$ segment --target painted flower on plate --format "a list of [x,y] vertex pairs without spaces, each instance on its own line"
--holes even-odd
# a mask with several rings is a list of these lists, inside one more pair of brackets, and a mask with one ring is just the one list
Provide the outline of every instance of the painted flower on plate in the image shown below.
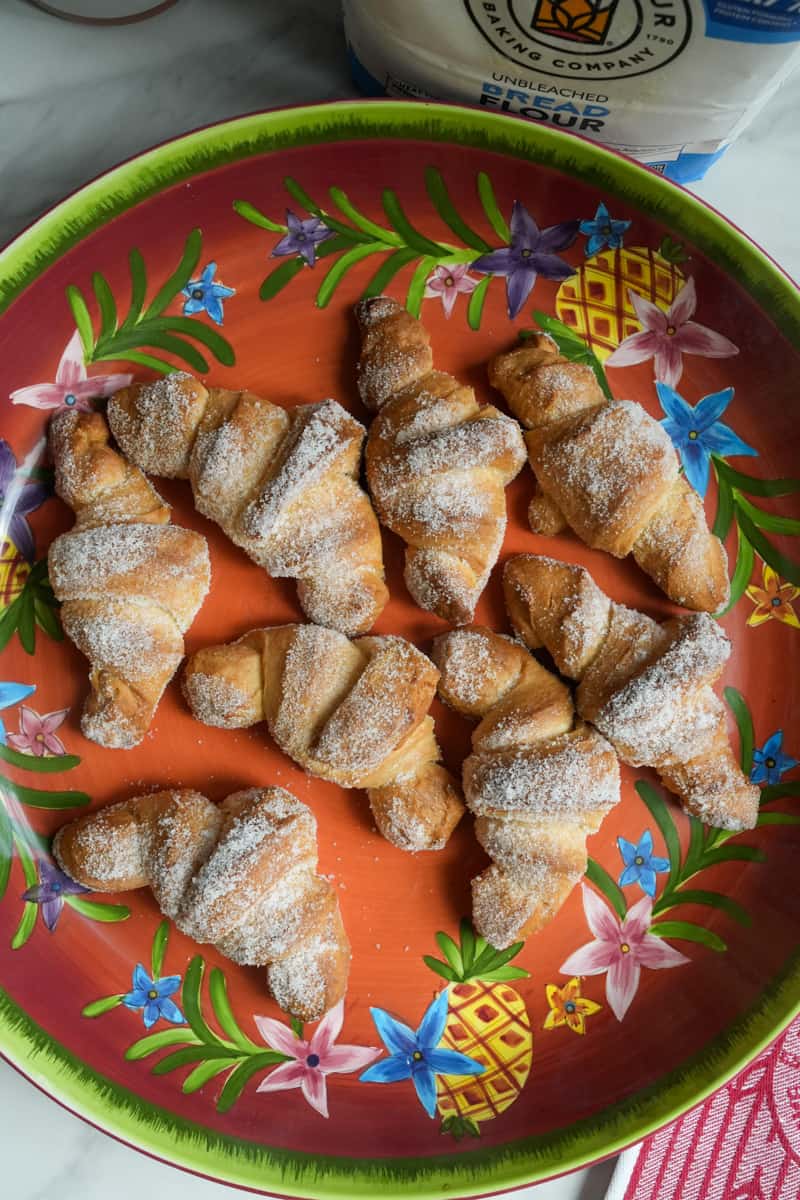
[[[35,690],[35,685],[28,685],[10,682],[0,682],[0,710],[16,705],[31,695]],[[0,718],[0,743],[7,744],[7,736],[4,724]]]
[[591,220],[581,220],[579,227],[580,233],[587,237],[585,252],[587,256],[594,255],[604,248],[618,249],[622,246],[624,234],[631,225],[631,221],[611,218],[607,206],[601,202],[596,210],[595,217]]
[[762,747],[753,749],[753,765],[750,772],[750,780],[754,783],[760,785],[774,785],[779,783],[783,775],[800,764],[800,760],[783,753],[783,730],[779,729],[770,736]]
[[618,1021],[623,1019],[637,991],[642,966],[652,969],[662,969],[680,965],[690,960],[658,937],[648,932],[652,914],[652,899],[647,895],[630,908],[621,922],[605,902],[589,887],[582,885],[584,909],[589,927],[595,939],[570,955],[560,967],[562,973],[575,976],[606,974],[606,998]]
[[451,316],[459,294],[470,294],[480,282],[468,274],[468,264],[454,264],[449,266],[443,265],[437,266],[426,281],[425,297],[430,298],[438,296],[440,298],[447,318]]
[[333,236],[334,231],[328,228],[321,219],[315,216],[303,220],[287,209],[286,216],[288,232],[276,245],[271,252],[273,257],[294,255],[302,257],[309,266],[314,267],[316,260],[316,249],[319,244]]
[[416,1032],[383,1010],[374,1007],[370,1010],[379,1034],[390,1055],[371,1066],[359,1078],[365,1082],[390,1083],[411,1078],[418,1097],[428,1116],[433,1118],[436,1111],[436,1075],[480,1075],[486,1070],[483,1064],[459,1052],[439,1047],[447,1024],[449,995],[445,988],[429,1005]]
[[534,286],[538,276],[561,282],[574,274],[575,269],[554,253],[570,247],[577,237],[579,221],[565,222],[540,230],[535,220],[519,201],[514,201],[510,222],[510,245],[493,251],[478,258],[471,264],[472,269],[484,274],[504,276],[506,280],[508,315],[512,319],[518,314]]
[[144,1026],[149,1030],[161,1017],[174,1024],[185,1024],[185,1017],[171,998],[181,987],[181,976],[171,976],[153,980],[141,964],[137,964],[133,971],[132,990],[122,998],[122,1004],[133,1010],[142,1010]]
[[702,498],[706,495],[711,456],[726,457],[738,455],[757,456],[759,452],[748,445],[731,429],[719,419],[733,400],[734,389],[730,387],[704,397],[693,407],[671,387],[659,381],[656,389],[662,409],[667,415],[661,422],[679,453],[687,479]]
[[600,1011],[602,1006],[582,995],[580,978],[574,977],[562,988],[554,984],[547,984],[545,990],[550,1010],[545,1019],[543,1028],[547,1030],[565,1026],[581,1036],[586,1033],[586,1018]]
[[747,587],[746,594],[755,606],[754,611],[747,617],[747,625],[758,626],[772,619],[776,619],[794,628],[800,628],[800,619],[795,611],[793,603],[800,594],[800,587],[781,581],[774,569],[764,562],[762,568],[762,587],[751,585]]
[[59,710],[41,715],[23,704],[20,708],[19,717],[19,732],[7,734],[7,742],[17,751],[39,757],[48,755],[59,756],[66,754],[65,746],[55,733],[67,716],[69,709]]
[[65,896],[85,894],[89,889],[73,881],[53,863],[43,860],[39,862],[39,882],[26,890],[21,897],[25,900],[41,906],[42,919],[49,932],[54,932],[63,909]]
[[217,270],[217,263],[213,261],[207,264],[198,279],[190,280],[182,290],[182,294],[185,298],[183,309],[184,316],[190,316],[204,311],[217,325],[222,325],[224,317],[223,302],[235,294],[235,290],[213,280]]
[[678,293],[666,312],[644,297],[629,288],[628,295],[643,329],[623,340],[606,361],[606,366],[621,368],[655,358],[655,378],[672,387],[676,387],[682,375],[684,354],[721,358],[739,354],[738,347],[726,337],[691,320],[696,308],[697,301],[694,280],[690,277]]
[[668,859],[653,855],[653,840],[650,831],[646,830],[635,845],[621,836],[616,839],[623,860],[624,868],[619,878],[619,886],[624,887],[637,882],[644,892],[651,897],[655,896],[657,873],[669,872],[670,864]]
[[45,410],[74,409],[82,411],[93,411],[92,401],[107,397],[129,384],[134,376],[127,374],[101,374],[88,377],[83,358],[83,351],[80,336],[76,330],[65,348],[56,371],[55,381],[31,385],[17,389],[10,394],[11,402]]
[[342,1000],[326,1014],[309,1040],[296,1036],[286,1025],[272,1018],[254,1017],[255,1022],[263,1038],[270,1047],[290,1057],[291,1061],[279,1065],[258,1085],[257,1092],[270,1092],[300,1088],[308,1104],[324,1117],[328,1118],[327,1076],[334,1073],[350,1073],[365,1068],[381,1054],[381,1049],[346,1044],[336,1045],[336,1039],[341,1031],[344,1015],[344,1001]]
[[45,483],[25,481],[19,469],[14,455],[7,441],[0,438],[0,541],[8,538],[27,562],[32,563],[35,557],[35,542],[27,517],[38,508],[52,494],[50,489]]

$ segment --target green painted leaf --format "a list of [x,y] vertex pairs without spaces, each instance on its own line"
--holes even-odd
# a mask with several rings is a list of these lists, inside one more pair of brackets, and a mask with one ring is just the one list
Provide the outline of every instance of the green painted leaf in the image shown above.
[[200,229],[194,228],[187,237],[183,253],[176,269],[159,290],[144,313],[144,320],[160,315],[188,282],[192,276],[199,262],[202,245],[202,235]]
[[395,251],[388,256],[375,273],[362,294],[363,299],[381,295],[392,280],[403,267],[416,260],[417,255],[412,249],[403,248]]
[[737,725],[740,741],[740,763],[743,773],[749,776],[753,763],[754,739],[754,730],[752,718],[747,702],[739,691],[729,686],[724,688],[723,693],[725,700],[732,712]]
[[776,784],[764,786],[761,790],[761,805],[766,804],[778,798],[785,797],[796,796],[800,795],[800,780],[796,780],[783,781]]
[[297,181],[288,175],[283,181],[286,189],[298,203],[310,213],[321,218],[324,215],[321,209],[308,195]]
[[201,987],[205,966],[203,959],[199,956],[195,956],[188,965],[185,975],[182,990],[183,1008],[189,1024],[194,1033],[200,1040],[208,1045],[217,1046],[221,1045],[221,1041],[210,1029],[202,1015],[200,996]]
[[448,190],[441,174],[436,168],[430,166],[425,169],[425,182],[428,193],[441,218],[461,241],[474,249],[480,254],[488,253],[493,248],[465,222],[456,209],[450,197]]
[[403,240],[398,234],[386,229],[369,219],[354,206],[342,189],[335,187],[330,187],[329,193],[332,200],[344,215],[348,217],[353,225],[372,240],[380,241],[386,245],[393,246],[400,248],[404,246]]
[[744,536],[741,529],[737,527],[737,559],[730,585],[730,595],[727,605],[714,615],[719,619],[731,610],[743,595],[752,575],[754,563],[754,555],[752,547]]
[[124,1058],[129,1061],[139,1061],[160,1050],[177,1045],[195,1044],[200,1046],[200,1042],[187,1026],[163,1030],[146,1036],[133,1043],[125,1053]]
[[184,1094],[193,1094],[199,1090],[212,1079],[238,1063],[241,1059],[233,1057],[226,1059],[214,1059],[199,1063],[189,1074],[184,1081],[181,1089]]
[[215,1015],[221,1029],[230,1041],[240,1049],[246,1052],[258,1052],[263,1048],[244,1035],[239,1026],[233,1014],[229,1001],[225,976],[219,968],[213,967],[209,976],[209,992]]
[[500,950],[487,943],[482,952],[476,959],[473,965],[471,974],[472,978],[484,978],[484,972],[493,972],[503,967],[508,963],[519,953],[523,946],[524,942],[517,942],[504,950]]
[[729,532],[734,515],[733,492],[727,481],[718,474],[717,478],[718,484],[718,498],[716,515],[712,530],[715,536],[724,541]]
[[706,857],[705,866],[711,866],[730,861],[766,862],[766,854],[760,849],[744,845],[732,845],[727,844],[710,852]]
[[[173,364],[152,355],[136,350],[127,350],[124,355],[125,361],[133,363],[166,375],[177,372],[182,369],[180,365]],[[112,360],[116,358],[116,354],[110,353],[95,361]]]
[[271,232],[284,234],[288,232],[287,225],[276,222],[269,218],[249,202],[241,200],[234,200],[233,207],[237,214],[247,221],[256,226]]
[[225,1059],[229,1059],[231,1055],[229,1048],[218,1046],[200,1045],[202,1046],[190,1046],[174,1051],[158,1061],[152,1068],[152,1074],[159,1076],[169,1073],[182,1067],[203,1061]]
[[800,815],[778,812],[769,812],[763,811],[759,813],[757,821],[757,826],[772,825],[795,825],[800,824]]
[[[206,373],[209,369],[208,361],[197,348],[184,339],[163,331],[140,337],[138,331],[143,329],[142,325],[135,328],[136,341],[134,345],[144,345],[157,349],[174,356],[187,366],[197,373]],[[126,358],[126,352],[120,349],[118,355],[122,359]]]
[[474,330],[479,330],[488,289],[491,283],[492,277],[488,274],[476,286],[470,296],[467,308],[467,319],[469,327]]
[[21,608],[21,595],[13,601],[0,616],[0,652],[4,649],[16,630]]
[[685,940],[701,944],[719,953],[727,951],[727,944],[716,934],[710,930],[692,923],[680,921],[657,922],[650,926],[649,932],[654,935],[666,939],[672,939]]
[[391,189],[384,189],[382,196],[384,210],[391,224],[403,240],[404,244],[417,251],[420,255],[431,256],[435,259],[446,257],[448,253],[448,247],[443,246],[419,233],[411,224],[406,215],[395,192]]
[[681,864],[681,853],[678,833],[666,802],[656,789],[648,781],[638,780],[635,785],[637,792],[646,805],[657,824],[666,844],[670,866],[667,882],[667,890],[672,890],[678,878]]
[[35,612],[33,591],[29,588],[25,588],[21,595],[21,604],[17,628],[20,641],[24,649],[28,654],[33,655],[35,650]]
[[535,309],[533,316],[540,328],[550,336],[556,344],[561,354],[570,361],[587,365],[591,368],[603,393],[610,400],[614,399],[603,367],[600,361],[587,344],[572,330],[561,321]]
[[108,1012],[120,1006],[123,998],[123,993],[102,998],[86,1005],[81,1011],[81,1015],[88,1018],[95,1018]]
[[760,557],[767,563],[784,579],[797,586],[800,585],[800,564],[795,563],[776,548],[755,525],[743,509],[737,503],[737,521],[742,532]]
[[694,817],[689,816],[689,826],[690,832],[689,845],[681,874],[685,880],[701,869],[701,862],[704,849],[704,825]]
[[36,622],[53,641],[63,641],[64,633],[55,609],[49,604],[37,596],[34,600],[34,614]]
[[489,176],[481,170],[477,177],[477,189],[479,197],[488,221],[499,238],[505,243],[510,243],[511,236],[509,227],[498,207],[493,188]]
[[92,286],[100,309],[101,321],[100,337],[109,336],[115,332],[117,325],[117,313],[116,304],[110,287],[104,276],[98,272],[92,274]]
[[20,802],[28,806],[41,809],[58,810],[83,806],[90,804],[90,798],[86,793],[78,791],[47,791],[28,787],[14,782],[8,778],[4,778],[4,783],[15,795]]
[[282,290],[306,265],[301,257],[288,258],[281,262],[264,280],[259,290],[259,296],[262,301],[270,300]]
[[445,958],[456,976],[460,978],[464,978],[464,962],[460,951],[458,947],[450,936],[440,930],[436,935],[436,940]]
[[724,911],[732,918],[744,926],[749,926],[753,923],[750,914],[735,900],[718,892],[699,889],[681,889],[674,892],[668,903],[662,904],[656,903],[653,908],[653,914],[669,911],[682,904],[693,904],[704,905]]
[[118,923],[128,919],[132,913],[126,905],[103,903],[86,899],[80,896],[65,896],[64,900],[72,908],[88,919],[100,923]]
[[748,501],[741,495],[737,495],[736,506],[745,512],[755,525],[762,530],[789,536],[800,536],[800,520],[794,518],[768,513]]
[[448,982],[455,982],[455,976],[452,968],[431,956],[425,955],[423,960],[427,967]]
[[94,336],[91,318],[84,297],[78,288],[73,285],[68,285],[66,289],[66,295],[80,336],[83,349],[85,364],[91,362],[94,345]]
[[589,858],[587,863],[586,876],[603,894],[610,903],[620,919],[624,919],[627,912],[627,904],[624,894],[616,882],[604,868],[593,859]]
[[526,970],[518,967],[510,966],[503,966],[496,969],[481,972],[480,977],[481,981],[490,982],[511,981],[511,980],[529,977],[530,973]]
[[476,942],[474,930],[470,919],[465,917],[461,919],[459,927],[461,954],[465,971],[467,974],[475,961]]
[[13,852],[13,841],[11,824],[2,802],[0,802],[0,902],[6,893],[11,871]]
[[221,1113],[227,1112],[240,1096],[246,1085],[252,1077],[267,1067],[280,1062],[290,1061],[287,1057],[271,1050],[242,1061],[229,1076],[220,1094],[217,1104],[217,1111]]
[[724,477],[730,485],[747,494],[763,497],[774,497],[792,494],[800,492],[800,480],[788,478],[769,480],[763,480],[739,472],[722,459],[712,455],[715,469],[719,476]]
[[152,978],[157,980],[161,977],[170,934],[170,921],[166,919],[159,924],[154,935],[151,951]]
[[131,299],[128,313],[120,326],[122,330],[129,328],[139,319],[145,301],[147,285],[146,269],[142,253],[134,247],[129,254],[129,267],[131,279]]
[[406,297],[406,307],[413,316],[419,317],[427,279],[432,269],[435,265],[435,259],[428,257],[424,257],[420,261],[411,278]]
[[19,752],[6,745],[0,744],[0,760],[24,770],[40,773],[58,773],[73,769],[79,765],[82,760],[76,755],[45,756],[39,757]]
[[298,1017],[292,1016],[290,1019],[290,1024],[293,1034],[299,1039],[303,1039],[304,1028],[303,1024]]
[[332,298],[336,288],[350,269],[365,258],[385,248],[375,241],[354,246],[339,257],[328,270],[319,288],[316,299],[317,308],[325,308]]

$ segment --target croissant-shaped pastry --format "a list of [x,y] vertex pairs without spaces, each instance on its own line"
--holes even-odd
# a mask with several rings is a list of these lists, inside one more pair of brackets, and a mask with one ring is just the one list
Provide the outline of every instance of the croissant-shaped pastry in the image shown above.
[[147,473],[190,480],[197,509],[222,527],[226,534],[272,576],[297,579],[299,602],[310,620],[354,635],[368,630],[387,603],[380,532],[369,498],[357,482],[365,429],[334,400],[327,400],[288,411],[247,391],[208,388],[187,374],[175,373],[154,383],[134,385],[115,394],[108,403],[108,419],[115,438],[127,456]]
[[479,406],[472,390],[445,373],[433,370],[428,334],[423,325],[394,300],[383,296],[361,302],[356,310],[363,340],[358,370],[358,390],[367,408],[380,410],[371,427],[366,450],[367,481],[381,522],[407,542],[405,580],[415,602],[450,622],[460,624],[469,622],[501,548],[506,526],[505,488],[524,466],[526,452],[518,426],[492,406]]
[[554,916],[587,868],[586,842],[619,798],[619,766],[613,749],[594,729],[575,719],[571,696],[565,684],[539,664],[522,646],[485,628],[450,631],[435,640],[433,656],[441,672],[439,694],[455,711],[480,722],[472,736],[473,751],[464,764],[464,791],[469,809],[476,815],[475,832],[494,864],[472,880],[473,924],[489,943],[501,949],[539,930]]
[[57,494],[76,512],[75,527],[52,542],[48,557],[49,578],[57,599],[62,601],[61,620],[66,633],[89,660],[91,693],[85,705],[80,726],[87,737],[106,747],[129,748],[139,743],[147,732],[161,696],[184,655],[184,636],[206,595],[210,584],[210,563],[206,541],[200,534],[169,524],[169,510],[139,470],[110,448],[108,428],[102,414],[67,411],[54,418],[50,434]]
[[760,792],[743,774],[728,741],[724,706],[712,688],[730,654],[730,642],[717,622],[705,613],[687,614],[660,624],[640,612],[612,602],[581,567],[534,555],[521,555],[509,560],[503,573],[506,604],[514,628],[529,648],[545,647],[562,673],[580,682],[576,696],[578,714],[598,728],[628,765],[654,767],[665,786],[679,797],[686,811],[706,824],[730,830],[753,829],[757,820]]
[[691,609],[716,613],[729,599],[727,559],[723,545],[708,529],[701,499],[679,472],[679,460],[667,432],[638,403],[607,400],[589,366],[564,359],[549,336],[538,333],[510,352],[495,357],[489,364],[489,380],[504,396],[512,412],[528,430],[525,439],[538,487],[528,512],[532,531],[552,536],[568,524],[584,542],[620,558],[632,553],[637,563],[673,601]]
[[220,953],[240,965],[265,966],[268,988],[281,1008],[304,1021],[315,1021],[340,1000],[346,990],[350,953],[334,887],[317,873],[316,821],[310,809],[281,787],[237,791],[217,806],[196,791],[180,789],[139,796],[85,815],[58,831],[53,844],[54,856],[71,879],[94,890],[112,894],[150,886],[158,908],[195,942],[214,944]]
[[265,720],[277,745],[309,773],[346,787],[366,788],[379,832],[393,844],[407,850],[440,849],[464,813],[458,785],[438,762],[440,754],[428,710],[436,692],[439,673],[427,657],[401,637],[364,637],[352,642],[336,631],[312,625],[288,625],[251,631],[232,644],[201,649],[189,658],[183,681],[184,693],[195,717],[206,724],[241,729]]

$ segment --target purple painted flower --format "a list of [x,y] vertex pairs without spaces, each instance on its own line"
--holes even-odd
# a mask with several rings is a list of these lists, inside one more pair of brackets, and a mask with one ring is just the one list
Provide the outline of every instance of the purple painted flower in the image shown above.
[[80,334],[76,330],[62,354],[56,373],[55,381],[35,384],[17,389],[10,394],[11,402],[45,410],[75,409],[89,412],[93,410],[93,400],[109,396],[129,384],[133,377],[129,374],[104,374],[87,377]]
[[208,262],[199,279],[190,280],[180,293],[186,298],[183,308],[183,314],[189,317],[204,310],[217,325],[223,325],[223,301],[235,294],[235,290],[213,280],[217,269],[217,262]]
[[137,964],[133,972],[132,990],[122,998],[122,1004],[133,1010],[143,1010],[143,1020],[145,1027],[149,1030],[161,1017],[175,1024],[185,1024],[185,1018],[180,1010],[170,998],[180,988],[181,982],[180,976],[165,977],[160,979],[152,979],[141,964]]
[[42,859],[39,864],[39,883],[27,889],[22,896],[24,900],[40,905],[43,921],[49,932],[54,932],[63,908],[65,895],[77,895],[87,893],[89,889],[73,881],[54,864]]
[[300,255],[311,268],[315,265],[317,245],[331,237],[334,231],[328,228],[320,218],[313,216],[303,221],[288,209],[286,215],[288,232],[277,244],[272,251],[272,256]]
[[566,249],[576,240],[580,221],[561,222],[542,231],[521,202],[515,200],[509,224],[511,235],[510,246],[490,252],[471,263],[472,269],[485,274],[506,276],[508,312],[512,319],[518,314],[534,286],[538,275],[561,282],[574,274],[575,269],[556,255],[555,251]]
[[46,484],[35,482],[23,482],[19,474],[16,460],[10,446],[4,439],[0,439],[0,542],[8,537],[28,562],[33,562],[35,555],[35,545],[33,535],[26,517],[38,508],[50,496],[50,490]]

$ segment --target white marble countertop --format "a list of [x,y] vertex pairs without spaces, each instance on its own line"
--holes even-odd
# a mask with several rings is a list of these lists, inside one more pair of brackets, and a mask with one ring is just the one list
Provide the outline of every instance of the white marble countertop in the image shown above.
[[[54,202],[99,172],[154,143],[203,124],[256,109],[356,95],[347,71],[337,0],[182,0],[164,15],[138,25],[102,30],[67,24],[47,16],[18,0],[0,0],[0,245]],[[0,1128],[1,1194],[15,1200],[41,1200],[57,1193],[61,1200],[138,1200],[145,1195],[177,1200],[218,1200],[238,1194],[233,1189],[182,1174],[132,1151],[75,1119],[0,1061]],[[748,233],[793,276],[800,277],[800,232],[791,202],[800,184],[800,165],[796,152],[796,115],[800,109],[799,72],[695,191]],[[514,1195],[534,1200],[602,1200],[614,1167],[610,1162]]]

